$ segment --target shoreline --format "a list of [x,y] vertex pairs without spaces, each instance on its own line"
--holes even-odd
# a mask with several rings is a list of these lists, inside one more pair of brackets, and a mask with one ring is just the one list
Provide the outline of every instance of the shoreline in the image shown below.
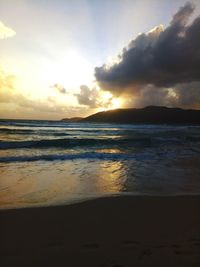
[[11,266],[88,266],[120,267],[139,266],[200,266],[200,196],[189,195],[185,196],[132,196],[115,196],[98,198],[68,205],[58,206],[1,210],[0,213],[0,222],[1,250],[0,265],[4,267]]
[[91,195],[87,195],[87,194],[83,197],[75,197],[69,200],[61,202],[53,203],[48,203],[50,202],[38,204],[26,204],[19,206],[13,206],[5,205],[5,207],[1,206],[0,207],[0,213],[9,210],[7,211],[24,210],[30,209],[47,208],[54,208],[58,207],[69,206],[97,200],[104,199],[122,198],[131,197],[139,197],[137,198],[147,197],[151,198],[154,197],[158,198],[183,197],[194,197],[192,196],[200,197],[200,192],[194,192],[166,193],[162,193],[162,194],[154,192],[151,193],[147,192],[149,193],[141,192],[143,193],[135,192],[124,192],[108,193],[104,192],[106,193],[95,193]]

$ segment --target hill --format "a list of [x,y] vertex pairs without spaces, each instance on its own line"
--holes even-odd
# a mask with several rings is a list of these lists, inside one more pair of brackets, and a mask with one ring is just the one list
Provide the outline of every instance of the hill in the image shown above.
[[187,110],[179,108],[171,108],[155,106],[149,106],[144,108],[138,109],[134,108],[128,109],[119,109],[100,112],[89,116],[81,120],[83,122],[95,122],[116,123],[131,123],[154,124],[200,124],[200,110]]
[[64,118],[60,121],[69,122],[77,122],[81,120],[83,118],[81,117],[74,117],[70,118]]

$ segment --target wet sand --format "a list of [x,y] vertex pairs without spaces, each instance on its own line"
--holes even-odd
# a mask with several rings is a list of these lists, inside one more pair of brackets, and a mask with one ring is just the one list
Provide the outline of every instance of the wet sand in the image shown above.
[[1,245],[0,266],[4,267],[9,266],[28,266],[41,267],[61,266],[74,267],[79,266],[96,267],[122,267],[145,266],[186,266],[190,267],[195,266],[200,266],[200,196],[180,196],[160,197],[156,196],[152,197],[144,196],[125,196],[123,197],[110,197],[97,199],[65,206],[33,208],[0,211],[0,229]]

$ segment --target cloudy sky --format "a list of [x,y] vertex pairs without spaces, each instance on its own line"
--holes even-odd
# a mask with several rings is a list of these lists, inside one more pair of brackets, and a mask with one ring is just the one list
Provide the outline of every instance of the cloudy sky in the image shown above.
[[122,107],[143,107],[149,105],[179,106],[185,108],[200,108],[200,18],[200,6],[199,1],[193,0],[189,2],[178,0],[170,1],[164,0],[41,0],[0,0],[0,118],[60,119],[64,117],[85,116],[98,111]]

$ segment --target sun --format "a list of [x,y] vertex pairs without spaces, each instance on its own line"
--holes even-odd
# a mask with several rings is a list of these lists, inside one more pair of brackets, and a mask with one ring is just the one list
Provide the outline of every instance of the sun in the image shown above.
[[115,98],[110,92],[106,91],[101,94],[101,101],[103,108],[102,106],[101,110],[105,111],[107,110],[120,108],[122,105],[122,100],[119,98]]
[[110,108],[115,109],[120,108],[122,103],[120,102],[122,102],[121,99],[117,98],[113,98],[111,102],[112,103],[112,107]]
[[105,102],[110,100],[114,97],[113,96],[110,92],[104,92],[101,96],[104,102],[105,100]]

